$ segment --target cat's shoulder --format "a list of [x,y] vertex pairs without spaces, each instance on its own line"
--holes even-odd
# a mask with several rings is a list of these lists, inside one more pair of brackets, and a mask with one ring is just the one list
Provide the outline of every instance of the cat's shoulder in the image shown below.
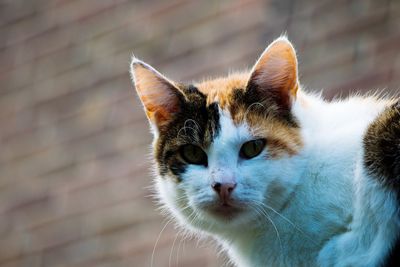
[[[394,193],[397,200],[397,209],[400,209],[400,99],[399,98],[380,113],[376,119],[370,124],[364,137],[364,166],[372,179],[377,179],[388,191]],[[394,266],[400,259],[400,239],[397,232],[392,234],[397,236],[396,240],[385,260],[383,266]]]

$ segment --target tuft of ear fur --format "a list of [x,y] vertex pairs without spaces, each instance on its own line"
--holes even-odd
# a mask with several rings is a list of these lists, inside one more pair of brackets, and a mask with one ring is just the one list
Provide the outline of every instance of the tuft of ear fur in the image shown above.
[[297,62],[296,52],[289,40],[284,35],[270,44],[265,50],[257,61],[252,70],[247,86],[247,92],[251,97],[251,98],[269,105],[274,105],[278,110],[285,111],[289,111],[296,96],[299,85],[298,81]]
[[144,106],[146,114],[150,122],[158,129],[170,121],[174,115],[180,110],[180,105],[182,94],[174,83],[165,77],[151,66],[138,59],[133,56],[130,68],[131,77],[139,97]]

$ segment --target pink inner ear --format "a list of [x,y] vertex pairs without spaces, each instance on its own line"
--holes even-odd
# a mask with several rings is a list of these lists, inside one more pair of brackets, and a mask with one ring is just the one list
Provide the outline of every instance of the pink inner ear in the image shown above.
[[257,74],[255,77],[256,81],[260,86],[267,87],[269,86],[275,88],[283,88],[281,89],[290,88],[292,85],[293,75],[291,70],[289,65],[288,67],[288,63],[285,59],[279,58],[272,58],[266,63],[267,65],[256,70]]
[[174,113],[178,112],[179,106],[178,89],[167,79],[151,67],[144,63],[132,64],[132,71],[134,78],[136,90],[145,108],[148,117],[150,121],[158,126],[160,126],[168,122]]
[[297,72],[297,60],[295,52],[291,44],[286,40],[279,40],[279,39],[271,44],[262,55],[254,67],[249,83],[256,85],[258,92],[262,94],[265,97],[279,102],[277,104],[286,108],[290,108],[292,99],[295,98],[298,89]]
[[276,41],[267,49],[256,64],[254,70],[255,78],[255,82],[261,86],[273,88],[278,88],[294,95],[297,92],[292,90],[297,88],[297,59],[293,48],[288,41]]
[[[175,96],[170,96],[167,102],[165,98],[164,97],[161,101],[165,102],[162,104],[151,106],[154,101],[150,101],[151,103],[147,105],[149,106],[147,113],[148,117],[157,125],[160,126],[166,123],[171,119],[173,115],[179,112],[179,105]],[[157,98],[161,96],[155,96]]]

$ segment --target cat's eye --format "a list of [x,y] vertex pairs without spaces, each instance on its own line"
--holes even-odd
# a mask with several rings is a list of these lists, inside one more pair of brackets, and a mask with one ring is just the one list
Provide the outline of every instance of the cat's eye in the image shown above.
[[190,144],[189,144],[182,146],[180,149],[180,154],[185,161],[190,164],[201,165],[207,166],[207,156],[205,152],[198,146]]
[[250,159],[255,157],[259,155],[265,147],[266,143],[265,139],[255,139],[257,140],[252,140],[244,143],[241,148],[239,154],[239,156],[245,159]]

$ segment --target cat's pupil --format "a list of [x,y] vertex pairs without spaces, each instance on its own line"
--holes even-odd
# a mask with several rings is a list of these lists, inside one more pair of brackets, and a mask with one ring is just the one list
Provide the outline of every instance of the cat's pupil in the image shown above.
[[182,146],[180,149],[180,154],[185,161],[190,164],[201,165],[207,166],[207,156],[205,152],[198,146],[190,144],[189,144]]
[[240,157],[247,159],[250,159],[255,157],[259,155],[262,151],[266,144],[265,139],[255,139],[257,140],[252,140],[245,143],[242,146],[239,153]]

